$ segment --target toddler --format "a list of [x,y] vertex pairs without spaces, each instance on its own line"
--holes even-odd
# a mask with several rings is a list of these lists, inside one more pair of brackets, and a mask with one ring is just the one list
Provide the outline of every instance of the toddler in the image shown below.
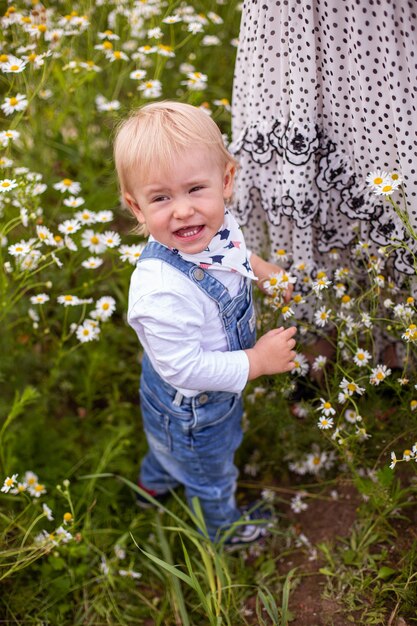
[[[123,199],[139,222],[142,234],[151,235],[132,275],[129,295],[128,318],[144,349],[140,387],[141,414],[149,449],[141,465],[139,485],[158,500],[179,485],[184,485],[188,503],[196,495],[199,499],[210,538],[215,542],[242,514],[235,501],[237,472],[233,455],[241,442],[242,392],[247,381],[263,375],[290,371],[294,366],[295,328],[272,330],[256,341],[256,322],[251,290],[252,280],[261,282],[281,269],[247,251],[242,231],[224,204],[232,195],[236,163],[225,147],[218,126],[203,110],[187,104],[166,101],[147,105],[136,111],[118,127],[115,143],[115,160]],[[264,531],[249,519],[238,527],[230,543],[249,543],[259,538]]]

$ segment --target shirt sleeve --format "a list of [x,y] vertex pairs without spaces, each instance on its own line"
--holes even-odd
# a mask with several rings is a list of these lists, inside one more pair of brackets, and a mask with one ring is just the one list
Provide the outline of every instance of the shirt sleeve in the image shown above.
[[133,304],[128,316],[129,323],[136,332],[153,365],[162,378],[174,387],[197,391],[225,391],[240,393],[245,386],[249,373],[249,360],[244,351],[215,351],[203,350],[201,344],[204,331],[204,313],[200,303],[179,293],[157,291],[157,293],[148,293]]

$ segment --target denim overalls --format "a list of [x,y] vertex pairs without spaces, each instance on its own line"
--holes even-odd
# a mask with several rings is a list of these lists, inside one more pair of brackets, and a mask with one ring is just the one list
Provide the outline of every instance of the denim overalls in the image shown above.
[[[241,516],[234,497],[238,472],[233,462],[235,452],[242,440],[241,420],[243,409],[241,394],[208,390],[188,399],[157,375],[145,353],[142,365],[140,396],[143,424],[150,449],[141,463],[140,481],[145,487],[161,494],[180,485],[184,485],[188,503],[194,495],[199,498],[210,537],[214,540],[220,536],[219,529],[224,530]],[[184,274],[217,303],[230,351],[251,348],[255,342],[256,331],[250,279],[242,279],[242,287],[235,297],[231,298],[227,288],[206,271],[194,264],[184,260],[176,253],[156,242],[149,242],[145,248],[138,262],[151,258],[163,260]]]

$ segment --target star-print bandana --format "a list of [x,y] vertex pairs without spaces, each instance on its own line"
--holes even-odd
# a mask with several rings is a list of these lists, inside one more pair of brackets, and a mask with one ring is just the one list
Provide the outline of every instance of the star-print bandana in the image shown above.
[[174,250],[185,260],[193,263],[204,269],[212,269],[236,272],[253,280],[257,280],[251,267],[245,242],[241,228],[236,221],[230,212],[226,209],[224,222],[221,228],[215,235],[206,249],[199,253],[195,254],[188,254]]

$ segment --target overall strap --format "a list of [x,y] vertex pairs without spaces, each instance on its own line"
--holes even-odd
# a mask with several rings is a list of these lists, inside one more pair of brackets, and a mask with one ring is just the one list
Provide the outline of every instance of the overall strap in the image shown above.
[[194,283],[209,297],[216,302],[221,313],[226,309],[231,302],[231,297],[226,287],[219,281],[202,268],[195,264],[182,259],[177,253],[156,241],[152,241],[147,243],[139,258],[138,263],[148,259],[159,259],[167,263],[185,275]]

